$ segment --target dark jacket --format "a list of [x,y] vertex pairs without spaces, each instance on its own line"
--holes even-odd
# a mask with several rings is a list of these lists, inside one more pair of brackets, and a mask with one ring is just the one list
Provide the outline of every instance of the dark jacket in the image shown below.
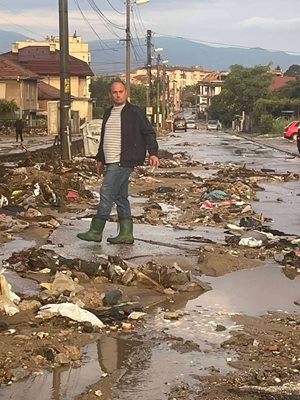
[[[128,102],[127,101],[121,112],[121,147],[120,166],[131,167],[143,165],[146,155],[146,151],[147,149],[150,156],[155,155],[157,156],[158,150],[158,146],[154,129],[142,110],[137,106]],[[111,112],[112,107],[111,107],[105,111],[102,124],[99,148],[95,159],[105,164],[105,158],[103,148],[103,144],[106,124]]]
[[17,119],[15,122],[15,128],[17,133],[22,133],[23,127],[24,127],[23,122],[21,119]]

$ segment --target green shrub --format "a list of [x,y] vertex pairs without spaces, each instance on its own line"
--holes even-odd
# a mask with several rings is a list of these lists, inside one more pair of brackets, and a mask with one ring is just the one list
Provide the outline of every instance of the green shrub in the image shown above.
[[274,119],[272,115],[267,114],[263,114],[261,117],[258,129],[259,129],[259,133],[264,134],[270,134],[273,130]]
[[291,121],[284,118],[275,118],[270,114],[263,114],[261,117],[258,129],[260,134],[267,134],[270,136],[282,136],[285,126],[287,126]]
[[94,107],[93,110],[93,119],[99,119],[103,118],[104,110],[104,108],[102,107]]

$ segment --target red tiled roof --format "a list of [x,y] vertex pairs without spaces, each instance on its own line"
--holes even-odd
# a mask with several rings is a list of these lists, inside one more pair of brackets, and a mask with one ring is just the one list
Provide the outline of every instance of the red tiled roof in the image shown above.
[[0,55],[0,78],[11,79],[21,78],[28,79],[38,79],[39,77],[37,74],[26,68],[8,59],[2,55]]
[[42,82],[38,82],[38,99],[41,100],[59,100],[60,98],[60,90],[59,90],[56,88],[41,81]]
[[[51,75],[55,75],[56,76],[60,74],[60,50],[50,51],[49,46],[28,46],[23,48],[19,49],[17,53],[12,52],[8,52],[4,54],[5,57],[21,65],[42,76]],[[69,56],[70,66],[70,72],[71,76],[80,76],[85,77],[94,75],[89,65],[85,62],[72,56]]]
[[297,79],[294,77],[290,77],[274,76],[273,79],[272,83],[270,84],[269,89],[271,91],[278,89],[285,85],[287,82],[292,81]]

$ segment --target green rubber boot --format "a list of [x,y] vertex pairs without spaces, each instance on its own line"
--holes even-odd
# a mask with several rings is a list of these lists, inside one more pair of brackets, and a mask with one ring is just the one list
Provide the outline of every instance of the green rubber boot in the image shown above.
[[132,244],[134,243],[133,230],[133,222],[131,218],[125,218],[119,220],[119,229],[120,227],[119,233],[116,237],[108,238],[107,241],[112,244]]
[[77,237],[82,240],[89,241],[101,242],[102,240],[102,233],[106,223],[106,220],[98,218],[99,217],[93,217],[91,223],[89,231],[82,233],[77,234]]

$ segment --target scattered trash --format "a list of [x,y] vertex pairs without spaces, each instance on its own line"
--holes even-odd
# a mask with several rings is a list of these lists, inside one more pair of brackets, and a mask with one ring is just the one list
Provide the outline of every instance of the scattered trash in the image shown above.
[[95,315],[88,311],[81,308],[76,304],[68,303],[62,303],[60,304],[48,304],[41,307],[39,312],[38,317],[43,319],[49,317],[56,315],[60,315],[78,322],[90,322],[94,326],[101,328],[104,326],[103,322],[96,317]]

